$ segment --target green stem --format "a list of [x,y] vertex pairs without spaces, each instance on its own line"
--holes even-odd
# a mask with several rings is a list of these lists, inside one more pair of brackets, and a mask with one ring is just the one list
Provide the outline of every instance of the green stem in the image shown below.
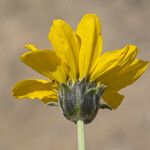
[[85,150],[85,139],[84,126],[84,122],[80,120],[77,121],[77,125],[78,139],[78,150]]

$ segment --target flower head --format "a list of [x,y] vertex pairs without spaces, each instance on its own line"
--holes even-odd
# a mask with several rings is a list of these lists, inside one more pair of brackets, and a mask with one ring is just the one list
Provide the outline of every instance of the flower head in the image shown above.
[[75,32],[69,24],[64,21],[59,19],[54,21],[49,33],[48,37],[53,47],[53,50],[46,49],[40,50],[30,43],[25,46],[29,51],[21,56],[21,60],[27,65],[36,71],[42,74],[48,78],[48,80],[30,79],[24,80],[17,83],[13,90],[13,96],[19,99],[27,98],[32,99],[38,99],[47,104],[59,104],[62,108],[63,112],[67,119],[75,122],[80,119],[87,123],[91,122],[95,117],[100,106],[102,106],[99,102],[101,96],[106,103],[108,108],[116,109],[121,103],[124,97],[118,91],[131,84],[139,78],[145,71],[149,63],[135,58],[139,50],[135,45],[127,45],[121,49],[109,51],[101,55],[102,49],[102,40],[101,27],[99,19],[95,14],[85,14],[79,23]]

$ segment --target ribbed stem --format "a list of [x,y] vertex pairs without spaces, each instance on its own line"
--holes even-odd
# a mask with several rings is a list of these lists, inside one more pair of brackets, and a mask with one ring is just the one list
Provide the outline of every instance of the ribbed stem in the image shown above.
[[80,120],[78,120],[77,122],[77,126],[78,140],[78,150],[85,150],[85,139],[84,126],[84,122]]

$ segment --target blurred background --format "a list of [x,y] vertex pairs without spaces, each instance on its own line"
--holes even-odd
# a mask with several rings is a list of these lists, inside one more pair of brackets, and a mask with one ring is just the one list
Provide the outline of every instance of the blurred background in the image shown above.
[[[102,32],[104,40],[104,51],[120,48],[127,44],[136,44],[141,50],[138,56],[144,60],[150,60],[150,34],[149,30],[150,24],[150,0],[94,0],[35,0],[0,0],[0,150],[58,150],[62,149],[67,150],[77,150],[76,135],[76,126],[68,121],[64,118],[60,109],[53,107],[47,107],[39,101],[34,101],[26,100],[18,101],[13,98],[10,93],[12,87],[17,81],[32,77],[44,79],[45,78],[23,64],[19,59],[19,56],[26,50],[22,47],[27,43],[33,43],[40,48],[52,48],[47,38],[48,32],[53,20],[59,18],[66,20],[68,22],[75,28],[82,15],[88,12],[96,13],[100,17],[102,24]],[[90,124],[86,126],[86,138],[87,150],[150,150],[150,144],[150,69],[148,69],[146,73],[134,84],[121,91],[121,93],[125,95],[125,98],[121,106],[116,110],[112,112],[105,110],[99,112],[95,120]]]

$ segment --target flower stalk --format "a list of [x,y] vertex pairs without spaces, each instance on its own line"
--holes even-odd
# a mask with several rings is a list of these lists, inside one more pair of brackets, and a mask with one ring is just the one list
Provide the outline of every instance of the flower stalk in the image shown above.
[[77,123],[77,129],[78,143],[78,150],[85,150],[85,135],[84,126],[84,122],[82,120],[78,120]]

